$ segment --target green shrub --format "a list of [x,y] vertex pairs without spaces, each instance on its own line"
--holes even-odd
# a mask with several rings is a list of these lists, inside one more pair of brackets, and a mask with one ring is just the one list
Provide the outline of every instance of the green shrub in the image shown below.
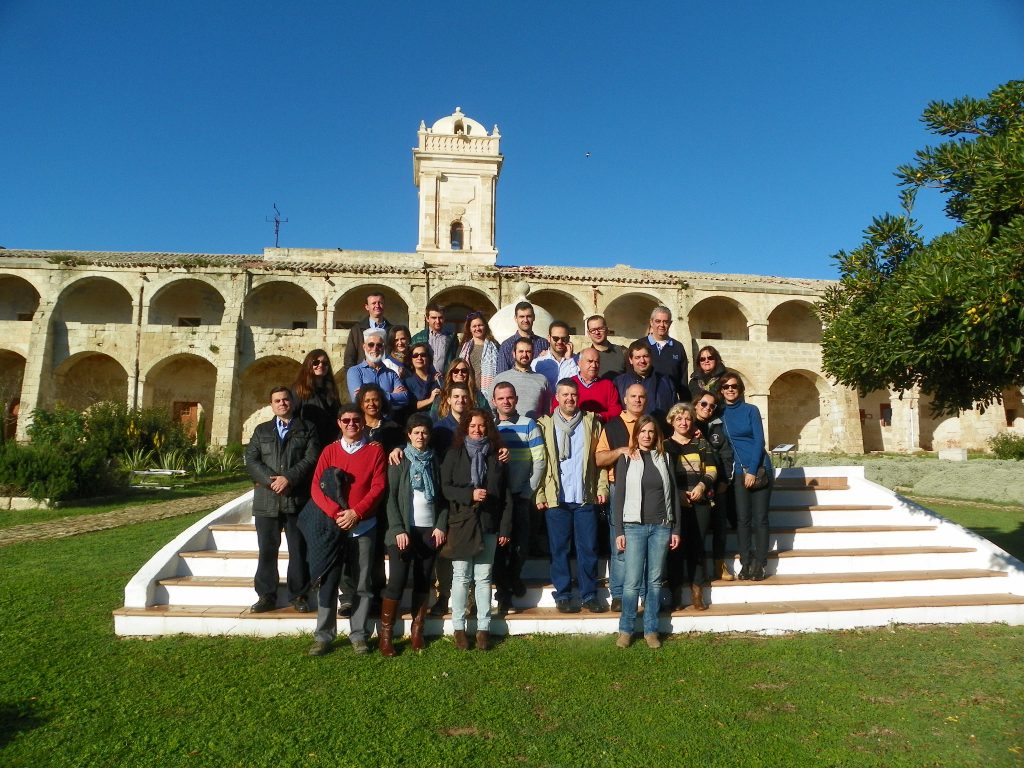
[[988,442],[991,449],[995,456],[999,459],[1020,461],[1024,459],[1024,436],[1018,435],[1008,432],[1003,432],[989,439]]
[[20,445],[8,442],[0,451],[0,486],[15,494],[31,496],[36,499],[62,500],[100,495],[111,492],[123,483],[123,475],[115,469],[110,459],[100,448],[86,443],[72,446],[48,444],[36,444]]
[[31,442],[37,445],[73,445],[86,441],[85,413],[60,405],[53,410],[37,409],[33,411],[32,422],[27,429],[27,433]]

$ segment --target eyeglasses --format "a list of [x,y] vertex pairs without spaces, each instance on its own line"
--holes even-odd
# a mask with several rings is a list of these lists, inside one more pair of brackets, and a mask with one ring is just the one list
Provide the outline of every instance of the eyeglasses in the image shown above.
[[588,333],[605,332],[607,329],[606,325],[597,327],[588,328]]
[[570,336],[556,336],[552,335],[551,338],[552,342],[561,343],[566,343],[570,340]]
[[710,409],[715,407],[715,403],[711,402],[699,401],[696,405],[697,407],[706,409]]
[[722,384],[720,387],[721,390],[739,390],[739,384]]
[[427,353],[423,352],[415,352],[411,354],[412,359],[413,358],[424,358],[428,357]]
[[344,425],[357,425],[362,424],[362,418],[358,417],[343,417],[338,420]]
[[700,362],[710,361],[712,362],[716,361],[716,357],[702,356],[699,359]]

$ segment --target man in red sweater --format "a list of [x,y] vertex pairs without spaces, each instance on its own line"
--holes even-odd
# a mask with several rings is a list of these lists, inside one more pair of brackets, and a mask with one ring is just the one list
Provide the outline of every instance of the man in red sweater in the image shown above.
[[[579,410],[594,413],[604,424],[618,416],[622,411],[618,393],[613,382],[605,378],[599,378],[600,370],[600,352],[593,348],[586,348],[579,353],[579,373],[573,377],[579,388]],[[554,397],[550,406],[553,414],[558,404]]]
[[[339,582],[343,567],[350,573],[357,587],[350,622],[349,638],[356,654],[367,654],[368,617],[371,597],[370,575],[375,540],[376,512],[386,491],[386,462],[383,449],[379,443],[366,441],[363,418],[358,406],[350,404],[341,407],[338,419],[341,434],[339,439],[324,449],[316,466],[310,496],[322,513],[332,519],[343,533],[337,562],[323,575],[318,594],[317,626],[309,655],[320,656],[328,653],[337,633],[337,611]],[[338,496],[344,503],[327,495],[321,487],[321,479],[325,471],[332,467],[340,470]]]

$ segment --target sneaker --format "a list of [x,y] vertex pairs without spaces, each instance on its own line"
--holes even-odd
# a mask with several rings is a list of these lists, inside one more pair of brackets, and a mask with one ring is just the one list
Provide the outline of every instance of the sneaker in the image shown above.
[[357,639],[352,639],[351,643],[354,653],[358,655],[365,655],[369,653],[369,647],[365,640]]
[[301,613],[306,613],[311,612],[312,609],[306,596],[298,596],[289,602],[296,612]]
[[556,609],[559,613],[570,614],[580,613],[580,607],[572,605],[571,601],[566,599],[567,600],[556,600]]
[[645,642],[649,648],[654,649],[658,649],[662,647],[662,643],[657,633],[649,633],[644,635]]
[[250,608],[250,612],[255,614],[272,611],[276,608],[276,601],[275,597],[267,596],[262,596]]
[[627,632],[619,632],[616,642],[616,646],[621,649],[627,648],[631,645],[632,638],[631,634]]
[[611,599],[611,612],[621,612],[622,608],[622,599],[616,597]]
[[316,641],[307,652],[309,656],[323,656],[331,651],[332,644],[327,641]]
[[608,607],[603,600],[597,597],[594,597],[583,603],[583,607],[590,613],[603,613],[608,611]]

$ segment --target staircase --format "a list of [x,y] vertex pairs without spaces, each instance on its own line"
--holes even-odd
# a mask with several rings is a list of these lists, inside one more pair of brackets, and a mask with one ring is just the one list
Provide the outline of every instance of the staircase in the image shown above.
[[[992,543],[864,479],[862,467],[780,469],[771,501],[769,578],[763,582],[715,581],[704,592],[709,609],[700,613],[688,607],[661,618],[663,632],[745,632],[774,633],[889,625],[893,623],[1024,623],[1024,565]],[[253,616],[247,608],[257,599],[253,589],[257,544],[251,513],[252,492],[227,504],[190,527],[156,554],[125,587],[125,606],[114,611],[115,633],[122,636],[183,633],[198,635],[240,634],[266,636],[313,632],[316,614],[299,614],[286,604],[282,588],[279,609]],[[546,559],[529,560],[523,575],[529,591],[514,601],[517,611],[490,623],[493,634],[617,632],[618,614],[562,614],[555,611]],[[427,634],[451,633],[450,619],[428,619]],[[408,633],[408,610],[396,623],[396,633]],[[283,546],[280,561],[282,580],[288,561]],[[735,536],[730,534],[726,552],[736,552]]]

